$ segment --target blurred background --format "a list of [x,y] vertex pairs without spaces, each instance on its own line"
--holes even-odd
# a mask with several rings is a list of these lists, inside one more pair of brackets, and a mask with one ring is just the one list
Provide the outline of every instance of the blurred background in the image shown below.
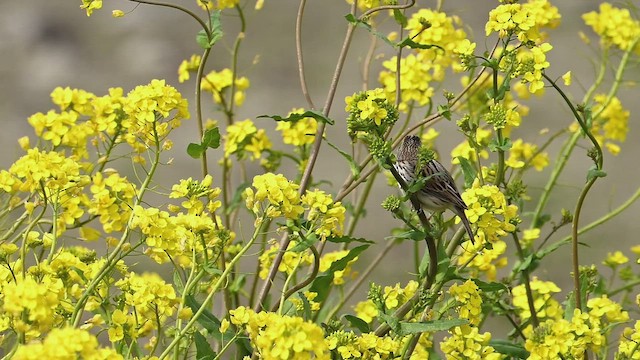
[[[199,26],[189,17],[178,11],[120,0],[105,0],[103,9],[87,17],[78,0],[50,0],[46,1],[0,1],[0,118],[1,168],[6,168],[23,153],[15,140],[27,134],[34,140],[33,132],[26,120],[32,114],[53,108],[48,94],[57,86],[81,88],[99,95],[107,93],[109,87],[123,87],[126,92],[155,78],[165,79],[189,99],[193,115],[193,79],[184,84],[177,83],[177,68],[181,61],[202,52],[194,40]],[[275,132],[275,122],[255,117],[264,114],[286,114],[293,108],[306,106],[299,85],[295,55],[294,32],[298,0],[265,0],[264,8],[256,13],[252,0],[246,6],[247,23],[246,40],[241,44],[239,70],[251,80],[245,104],[237,110],[237,120],[250,118],[267,129],[276,147],[280,142]],[[555,48],[547,55],[552,67],[546,72],[554,79],[572,69],[574,81],[570,89],[572,99],[579,103],[594,77],[597,54],[593,49],[598,40],[581,19],[581,14],[597,9],[600,1],[554,1],[562,16],[562,24],[550,33],[549,41]],[[347,25],[344,16],[350,9],[344,0],[310,1],[304,18],[303,43],[308,85],[316,106],[323,105]],[[629,138],[617,158],[605,152],[605,178],[598,180],[586,202],[582,224],[587,224],[620,204],[639,187],[640,128],[634,119],[639,110],[638,90],[622,86],[619,96],[624,106],[631,111]],[[618,217],[581,237],[583,264],[600,264],[607,252],[620,249],[633,259],[628,247],[638,244],[640,204],[634,204]],[[369,44],[369,34],[362,29],[357,29],[330,115],[337,123],[328,130],[328,137],[345,149],[350,148],[345,128],[344,97],[362,89],[361,65]],[[530,114],[514,135],[534,141],[542,128],[549,128],[552,133],[571,124],[571,115],[556,92],[547,91],[545,96],[529,100]],[[586,156],[587,147],[577,149],[548,207],[548,212],[557,220],[561,208],[573,209],[591,163]],[[194,121],[186,121],[173,137],[176,146],[168,154],[174,159],[172,165],[162,168],[161,178],[167,186],[179,178],[200,177],[199,162],[186,156],[186,145],[197,140],[197,127]],[[394,190],[385,185],[385,177],[380,177],[367,207],[368,213],[355,236],[375,240],[382,249],[390,227],[401,224],[379,206],[382,200]],[[477,53],[491,47],[494,40],[484,40],[484,27],[489,9],[496,7],[497,1],[444,1],[444,11],[461,17],[467,32],[478,42]],[[372,277],[380,284],[406,283],[412,270],[413,244],[406,243],[396,247]],[[314,176],[332,181],[323,188],[335,195],[350,169],[332,148],[324,145]],[[544,261],[538,276],[557,282],[565,291],[571,287],[569,247],[565,247]],[[230,52],[238,27],[238,18],[223,15],[224,38],[214,48],[207,71],[230,67]],[[436,143],[446,166],[450,166],[450,150],[464,139],[453,122],[442,121],[435,126],[442,134]],[[531,195],[536,199],[550,172],[534,173],[527,179]],[[205,96],[205,117],[222,120]],[[461,89],[457,75],[442,87],[455,93]],[[631,65],[624,79],[631,83],[639,78],[638,68]],[[372,67],[371,86],[376,88],[380,57]],[[215,153],[210,158],[215,183],[220,177]],[[591,48],[580,40],[579,32],[583,32],[595,42]],[[555,241],[569,234],[570,226],[561,229],[550,241]],[[124,18],[111,18],[113,8],[129,12]],[[561,141],[548,148],[553,163]],[[376,53],[390,55],[389,47],[379,43]],[[196,10],[195,1],[174,0]],[[435,2],[418,0],[419,7],[435,6]],[[249,168],[251,177],[262,170],[255,165]],[[441,90],[436,90],[436,103],[442,103]],[[363,270],[367,263],[365,258],[356,269]],[[365,255],[373,258],[375,250]]]

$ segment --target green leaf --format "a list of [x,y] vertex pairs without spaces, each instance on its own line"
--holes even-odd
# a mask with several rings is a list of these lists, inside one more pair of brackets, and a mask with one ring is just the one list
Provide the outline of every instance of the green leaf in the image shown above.
[[305,111],[305,112],[297,114],[292,114],[285,118],[278,115],[261,115],[256,118],[271,118],[276,121],[295,122],[306,117],[311,117],[319,121],[330,124],[330,125],[334,125],[335,122],[321,113],[316,111],[310,110]]
[[428,251],[424,251],[421,261],[418,268],[418,272],[422,278],[427,276],[428,267],[430,262],[430,256]]
[[350,250],[348,254],[344,257],[332,263],[332,264],[327,272],[333,273],[337,271],[341,271],[345,269],[350,261],[351,261],[371,245],[361,245],[354,248]]
[[243,289],[246,282],[246,275],[244,274],[239,274],[229,286],[229,291],[233,293],[237,293],[241,291]]
[[220,145],[220,134],[219,129],[218,127],[214,127],[206,130],[203,136],[202,145],[201,143],[202,148],[211,148],[215,149],[219,147]]
[[324,138],[325,142],[331,147],[341,154],[347,161],[349,163],[350,169],[354,177],[354,179],[358,179],[358,177],[360,174],[361,170],[357,163],[354,160],[352,156],[341,150],[337,147]]
[[486,293],[491,292],[495,292],[503,290],[508,291],[509,291],[509,289],[505,284],[497,282],[485,282],[481,280],[474,278],[471,279],[481,291]]
[[194,143],[190,143],[187,148],[187,151],[188,155],[195,159],[201,158],[201,157],[204,152],[204,151],[203,147],[199,144]]
[[347,314],[343,316],[345,320],[346,320],[350,323],[351,327],[358,329],[363,334],[371,332],[371,330],[368,323],[363,320],[360,318],[353,315],[351,315]]
[[449,106],[450,105],[439,105],[437,106],[438,112],[439,114],[448,120],[451,120],[451,110]]
[[407,26],[407,18],[404,14],[400,9],[394,9],[393,12],[395,21],[404,28],[405,27]]
[[178,292],[182,293],[184,289],[184,285],[181,276],[180,278],[180,274],[178,271],[174,271],[173,276],[173,283],[175,287]]
[[425,239],[426,235],[427,234],[421,231],[411,230],[406,232],[405,232],[392,236],[392,238],[399,239],[409,239],[415,241],[421,241]]
[[468,320],[464,319],[452,319],[448,320],[437,320],[422,322],[400,322],[398,336],[404,336],[412,334],[427,332],[431,332],[442,331],[450,329],[454,327],[463,325],[468,324]]
[[200,30],[197,34],[196,39],[197,44],[203,49],[207,49],[211,47],[209,44],[209,40],[207,34],[204,30]]
[[354,248],[349,251],[346,256],[332,263],[329,269],[323,274],[318,276],[311,285],[310,290],[318,294],[314,301],[322,303],[326,298],[334,278],[334,273],[337,271],[341,271],[345,269],[349,262],[370,246],[367,244],[365,245],[361,245]]
[[211,31],[211,39],[209,43],[210,46],[213,46],[217,41],[223,37],[222,25],[220,19],[221,14],[221,10],[213,10],[210,17]]
[[392,315],[391,315],[384,313],[379,313],[378,317],[390,326],[393,331],[398,334],[400,334],[400,323],[398,319]]
[[477,175],[477,171],[475,167],[473,167],[473,166],[469,160],[461,156],[458,156],[457,158],[460,164],[462,171],[464,175],[465,188],[466,188],[470,187],[473,183]]
[[427,181],[432,177],[430,176],[428,177],[422,177],[418,179],[410,184],[408,184],[408,187],[407,192],[410,194],[416,193],[422,189]]
[[334,243],[349,243],[356,242],[369,244],[373,244],[376,242],[362,238],[356,238],[344,235],[345,236],[333,237],[328,237],[327,236],[326,241]]
[[528,351],[521,345],[508,340],[500,339],[493,339],[489,341],[489,345],[493,347],[497,352],[517,359],[527,359],[530,355]]
[[531,271],[538,267],[539,261],[538,255],[535,253],[527,256],[521,261],[515,264],[513,268],[514,273],[519,273],[525,271]]
[[196,331],[194,334],[194,338],[196,347],[196,360],[211,360],[215,358],[217,354],[213,351],[210,345],[207,340],[200,332]]
[[318,294],[314,300],[314,301],[319,302],[323,302],[328,295],[334,277],[332,272],[331,274],[317,276],[310,287],[310,291],[315,292]]
[[[221,323],[210,311],[204,309],[201,315],[197,318],[198,323],[218,340],[222,340],[222,335],[219,330]],[[185,299],[185,304],[191,309],[194,314],[198,312],[201,306],[201,304],[197,301],[193,295],[187,295]]]
[[413,49],[430,49],[434,47],[435,47],[444,51],[444,49],[440,46],[433,44],[423,44],[417,43],[414,41],[409,37],[407,37],[397,44],[396,47],[402,48],[403,47],[409,47]]
[[250,186],[250,182],[244,182],[238,186],[231,200],[227,209],[226,208],[226,213],[227,215],[234,211],[242,202],[242,195],[244,192],[244,190]]
[[397,46],[383,34],[379,32],[374,29],[367,23],[361,20],[356,19],[354,15],[350,14],[349,14],[345,16],[345,17],[348,21],[356,26],[363,28],[386,43],[395,48]]
[[588,172],[587,177],[587,181],[590,181],[596,178],[605,177],[607,176],[607,173],[602,170],[598,169],[597,167],[593,166]]
[[304,318],[305,320],[309,320],[312,318],[311,307],[309,302],[307,298],[302,292],[298,292],[297,294],[301,301],[303,305],[303,310]]
[[497,141],[497,139],[492,140],[489,144],[488,146],[491,151],[495,152],[499,150],[503,151],[507,151],[511,149],[512,145],[512,141],[508,138],[504,138],[501,143]]
[[209,39],[209,37],[204,29],[199,31],[196,38],[196,41],[200,47],[204,49],[208,49],[212,47],[215,43],[223,37],[222,25],[220,19],[221,10],[215,10],[211,12],[210,21],[211,35]]
[[295,253],[298,253],[306,250],[318,242],[318,237],[313,232],[306,237],[301,236],[300,239],[296,245],[292,248],[287,250]]

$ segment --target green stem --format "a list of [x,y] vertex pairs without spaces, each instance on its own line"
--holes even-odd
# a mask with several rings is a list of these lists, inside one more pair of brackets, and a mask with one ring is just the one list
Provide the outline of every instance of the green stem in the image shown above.
[[[71,323],[74,327],[78,326],[81,319],[84,308],[89,297],[96,287],[115,265],[119,254],[127,240],[129,235],[134,217],[134,213],[132,210],[120,240],[114,249],[108,257],[105,263],[98,272],[98,275],[91,280],[78,300],[71,316]],[[146,178],[140,188],[140,190],[136,197],[132,208],[139,206],[142,201],[144,195],[148,188],[160,162],[160,146],[158,137],[156,131],[156,122],[153,127],[155,142],[154,160]]]
[[[203,53],[200,64],[197,71],[196,78],[195,101],[196,99],[196,112],[197,122],[199,134],[199,141],[202,141],[204,134],[204,123],[202,113],[202,97],[201,99],[202,91],[201,86],[204,73],[204,68],[209,56],[211,52],[211,48],[206,48]],[[208,168],[206,152],[206,148],[202,153],[201,160],[201,167],[203,179],[208,173]]]
[[166,358],[171,351],[190,330],[206,310],[213,298],[222,285],[226,280],[234,266],[244,255],[254,243],[261,232],[263,227],[264,222],[263,220],[256,228],[250,240],[238,253],[230,262],[226,269],[225,269],[211,289],[207,296],[203,301],[199,309],[193,315],[190,321],[178,333],[178,334],[159,357],[160,360]]

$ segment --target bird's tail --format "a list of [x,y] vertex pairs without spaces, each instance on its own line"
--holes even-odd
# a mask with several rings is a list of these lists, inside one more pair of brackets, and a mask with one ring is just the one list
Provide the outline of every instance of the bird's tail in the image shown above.
[[456,213],[461,219],[461,220],[472,243],[473,244],[475,244],[474,236],[475,236],[472,229],[469,221],[463,209],[457,209]]

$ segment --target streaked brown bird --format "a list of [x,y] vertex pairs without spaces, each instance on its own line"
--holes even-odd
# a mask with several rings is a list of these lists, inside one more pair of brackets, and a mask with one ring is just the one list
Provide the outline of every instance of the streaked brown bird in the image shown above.
[[474,234],[471,228],[470,223],[464,212],[467,208],[467,206],[461,197],[453,179],[447,170],[435,159],[431,160],[423,167],[421,176],[416,176],[416,168],[418,164],[418,153],[421,146],[421,139],[417,136],[410,135],[405,137],[397,153],[397,161],[394,166],[400,175],[408,185],[417,179],[423,177],[427,179],[422,188],[418,191],[414,193],[421,204],[422,208],[434,212],[441,212],[448,209],[454,212],[461,220],[473,244],[474,242]]

